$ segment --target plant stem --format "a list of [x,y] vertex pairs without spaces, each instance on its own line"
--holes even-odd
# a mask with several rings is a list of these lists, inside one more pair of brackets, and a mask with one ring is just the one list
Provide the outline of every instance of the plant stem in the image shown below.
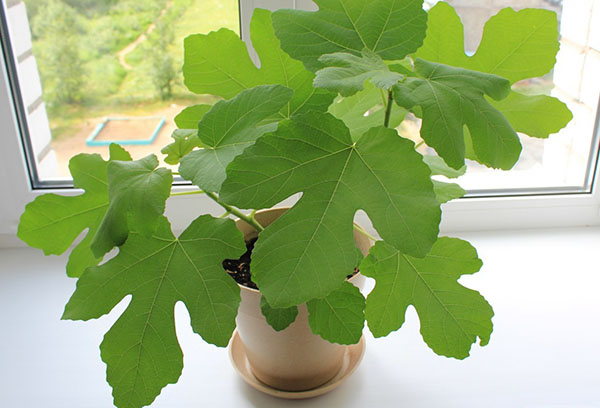
[[384,124],[385,127],[389,127],[389,123],[391,115],[391,112],[393,104],[392,95],[392,90],[388,91],[388,98],[385,115]]
[[239,210],[221,201],[217,195],[208,191],[204,193],[214,201],[222,207],[228,212],[238,217],[244,221],[248,224],[252,226],[259,232],[264,231],[264,227],[257,222],[253,215],[249,216],[245,215]]
[[417,149],[425,143],[425,141],[423,140],[421,141],[415,145],[415,149]]
[[193,191],[176,193],[171,193],[170,197],[171,196],[179,196],[192,195],[201,194],[205,194],[205,192],[201,190],[197,190]]
[[376,238],[357,224],[353,224],[355,230],[365,236],[371,240],[375,242],[379,240]]
[[387,108],[387,104],[386,97],[385,98],[384,93],[382,89],[379,89],[379,91],[382,101],[382,105],[383,103],[384,108]]
[[[170,196],[176,196],[198,194],[205,194],[214,201],[227,211],[218,218],[224,218],[229,214],[233,214],[255,228],[256,230],[260,232],[264,231],[264,227],[254,218],[255,210],[249,215],[246,215],[237,209],[221,201],[216,194],[199,190],[190,192],[174,193]],[[354,229],[360,233],[373,241],[379,240],[358,225],[354,224]]]

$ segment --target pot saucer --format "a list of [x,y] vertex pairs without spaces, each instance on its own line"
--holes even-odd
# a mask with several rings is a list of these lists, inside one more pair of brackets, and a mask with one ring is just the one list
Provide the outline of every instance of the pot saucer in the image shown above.
[[255,377],[251,370],[249,362],[246,356],[246,351],[237,331],[235,331],[229,346],[229,352],[230,358],[236,371],[244,380],[248,384],[252,387],[262,392],[278,398],[287,399],[303,399],[315,397],[326,393],[336,388],[355,371],[363,357],[365,349],[365,340],[363,336],[358,344],[347,346],[344,354],[342,367],[338,373],[330,380],[321,386],[305,391],[285,391],[274,388],[263,383]]

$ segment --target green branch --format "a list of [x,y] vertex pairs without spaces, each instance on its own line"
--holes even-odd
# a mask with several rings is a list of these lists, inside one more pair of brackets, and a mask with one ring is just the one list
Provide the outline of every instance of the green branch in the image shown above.
[[389,127],[389,122],[390,120],[393,103],[392,95],[392,91],[390,89],[388,92],[388,98],[385,115],[384,124],[385,127]]
[[382,89],[380,88],[379,87],[379,91],[382,101],[382,105],[383,103],[384,108],[387,108],[387,100]]
[[374,242],[378,241],[378,239],[376,238],[360,226],[356,224],[353,224],[355,230],[368,238]]
[[205,194],[205,192],[201,190],[194,190],[196,191],[183,192],[175,193],[171,193],[170,197],[177,196],[194,195],[201,194]]
[[244,221],[248,224],[252,226],[259,232],[264,231],[264,227],[255,219],[253,213],[249,216],[244,214],[239,210],[221,201],[217,195],[213,193],[206,191],[205,194],[214,201],[222,207],[229,213],[234,215],[238,217]]

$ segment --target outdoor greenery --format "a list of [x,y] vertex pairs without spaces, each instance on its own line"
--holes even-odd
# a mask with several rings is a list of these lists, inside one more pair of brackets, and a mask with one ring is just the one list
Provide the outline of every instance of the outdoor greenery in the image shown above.
[[[483,266],[474,247],[459,238],[439,237],[441,204],[464,195],[463,189],[448,180],[464,174],[466,158],[494,168],[511,169],[522,151],[516,130],[543,139],[563,128],[573,117],[564,104],[553,97],[520,94],[511,88],[516,81],[546,74],[553,68],[558,47],[557,15],[545,10],[502,11],[487,23],[479,49],[471,58],[464,53],[463,26],[452,7],[442,2],[425,13],[422,0],[318,0],[319,11],[280,10],[273,12],[256,9],[251,24],[251,38],[261,66],[255,66],[238,34],[227,29],[186,37],[182,80],[191,92],[224,99],[212,105],[192,105],[177,115],[173,143],[163,149],[168,164],[179,164],[179,174],[198,188],[188,194],[202,194],[256,229],[259,236],[252,253],[251,274],[262,294],[261,311],[275,330],[282,330],[296,319],[298,305],[307,304],[311,330],[328,341],[352,345],[360,340],[365,323],[377,338],[401,328],[407,307],[413,304],[419,316],[423,339],[437,355],[465,359],[478,338],[483,346],[491,340],[493,310],[481,294],[458,283],[460,276],[475,273]],[[68,276],[78,277],[77,288],[65,308],[63,319],[88,320],[108,314],[125,296],[132,295],[130,304],[106,335],[100,347],[116,406],[133,408],[151,404],[165,386],[179,380],[184,357],[177,341],[173,311],[176,302],[182,301],[189,311],[193,330],[209,343],[225,347],[232,336],[241,290],[222,268],[224,258],[237,258],[245,251],[243,238],[232,220],[201,214],[176,238],[164,213],[167,199],[172,196],[173,171],[161,167],[155,154],[136,161],[122,148],[112,144],[108,161],[95,154],[79,154],[69,162],[74,184],[85,192],[76,196],[43,195],[27,205],[19,226],[19,238],[49,254],[63,254],[86,229],[85,237],[72,250],[67,266]],[[414,143],[395,130],[409,112],[422,119],[421,138],[437,155],[420,155]],[[298,193],[303,193],[295,205],[269,226],[263,226],[253,217],[256,210],[272,207]],[[358,265],[362,273],[376,280],[375,288],[366,298],[345,279]],[[355,230],[377,241],[366,258],[358,254],[352,238]],[[368,214],[379,240],[352,222],[359,209]],[[118,246],[118,254],[103,262],[106,255]],[[162,93],[174,91],[162,82]]]
[[38,59],[43,68],[41,71],[45,89],[45,96],[50,106],[58,104],[79,102],[83,96],[82,87],[84,80],[84,75],[80,37],[82,29],[79,18],[75,10],[69,6],[59,1],[52,0],[40,5],[40,9],[36,17],[32,20],[33,34],[38,39],[36,49]]
[[161,99],[165,100],[172,97],[173,87],[179,75],[179,71],[175,66],[175,62],[173,56],[168,53],[168,48],[174,39],[174,34],[169,25],[165,22],[161,21],[152,32],[145,48],[147,55],[150,61],[148,73],[151,79],[155,89],[159,94]]
[[[43,96],[49,115],[53,138],[69,137],[77,133],[78,128],[91,118],[121,114],[150,115],[173,102],[186,103],[191,100],[203,100],[212,103],[215,99],[195,96],[183,86],[181,67],[183,60],[183,38],[191,33],[206,32],[225,26],[238,31],[237,0],[25,0],[33,37],[34,50],[44,90]],[[119,54],[143,34],[148,34],[125,55],[121,64]]]

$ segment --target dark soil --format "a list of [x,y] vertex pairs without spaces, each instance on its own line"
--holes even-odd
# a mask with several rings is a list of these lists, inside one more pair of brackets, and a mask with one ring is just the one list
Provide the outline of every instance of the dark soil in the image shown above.
[[[250,264],[251,260],[251,255],[254,245],[258,238],[254,238],[246,242],[246,252],[238,259],[225,259],[222,264],[224,269],[238,284],[254,289],[258,289],[257,285],[251,280]],[[356,267],[352,274],[347,275],[347,279],[349,279],[359,272],[358,267]]]
[[258,289],[257,285],[251,280],[250,265],[251,259],[251,255],[254,245],[258,238],[254,238],[246,242],[246,252],[238,259],[225,259],[222,264],[225,271],[239,284],[254,289]]

